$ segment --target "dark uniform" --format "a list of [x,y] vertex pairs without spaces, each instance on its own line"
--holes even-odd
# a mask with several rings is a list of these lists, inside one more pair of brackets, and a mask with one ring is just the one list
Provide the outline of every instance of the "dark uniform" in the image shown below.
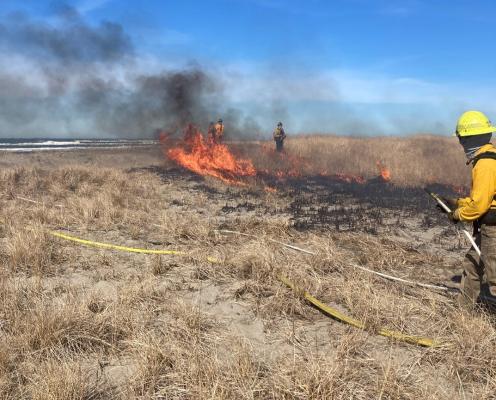
[[279,123],[273,133],[273,138],[276,144],[276,150],[277,152],[281,152],[283,151],[284,141],[286,139],[286,135],[281,123]]

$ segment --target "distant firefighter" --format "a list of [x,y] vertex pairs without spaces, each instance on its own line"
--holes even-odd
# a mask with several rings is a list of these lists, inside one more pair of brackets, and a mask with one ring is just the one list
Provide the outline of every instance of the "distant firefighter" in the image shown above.
[[220,118],[214,126],[215,132],[214,139],[214,143],[218,144],[222,143],[223,139],[224,131],[224,126],[222,118],[221,120]]
[[217,141],[215,141],[216,134],[215,123],[210,121],[207,133],[208,144],[213,144]]
[[284,140],[286,139],[286,135],[283,126],[282,122],[279,122],[276,128],[273,133],[273,138],[276,144],[276,151],[278,152],[282,152],[283,150]]

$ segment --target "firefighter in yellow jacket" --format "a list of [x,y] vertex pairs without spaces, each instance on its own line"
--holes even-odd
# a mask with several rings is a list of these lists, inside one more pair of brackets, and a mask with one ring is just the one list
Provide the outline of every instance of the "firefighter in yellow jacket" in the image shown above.
[[277,152],[281,152],[283,151],[284,141],[286,139],[286,135],[283,126],[282,122],[279,122],[276,128],[273,133],[273,138],[275,142],[276,146],[276,150]]
[[492,134],[496,129],[485,115],[478,111],[467,111],[459,119],[455,134],[463,148],[468,160],[467,165],[472,164],[472,185],[469,197],[448,200],[449,205],[453,212],[449,214],[449,218],[455,222],[461,221],[474,223],[475,239],[481,250],[482,255],[480,259],[474,249],[470,249],[464,260],[463,271],[459,301],[462,306],[471,308],[478,302],[496,306],[496,149],[490,142]]
[[214,128],[215,130],[214,143],[219,144],[221,144],[223,140],[224,131],[224,127],[223,120],[221,119],[219,119],[215,125]]

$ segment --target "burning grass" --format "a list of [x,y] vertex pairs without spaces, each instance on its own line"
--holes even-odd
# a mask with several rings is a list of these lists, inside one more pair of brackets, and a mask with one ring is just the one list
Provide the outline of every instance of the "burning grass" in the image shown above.
[[456,142],[449,138],[423,135],[404,138],[390,137],[372,138],[325,136],[313,136],[288,139],[285,152],[276,152],[272,144],[264,142],[238,142],[222,145],[210,143],[197,126],[189,125],[184,131],[182,140],[172,141],[168,135],[162,135],[161,142],[164,155],[170,161],[201,176],[212,176],[228,184],[246,186],[251,186],[256,182],[268,192],[274,193],[278,184],[285,185],[288,179],[318,177],[330,180],[364,184],[372,179],[379,179],[403,187],[416,187],[437,184],[448,186],[460,194],[467,193],[471,170],[466,167],[463,153]]
[[164,152],[168,158],[174,161],[183,167],[197,174],[207,176],[211,176],[219,179],[226,183],[238,185],[244,184],[240,178],[255,176],[256,172],[255,168],[250,160],[236,158],[225,144],[209,142],[204,137],[200,130],[193,125],[190,125],[185,128],[183,143],[177,147],[167,148],[167,135],[161,135],[161,143],[164,148]]
[[328,171],[336,171],[347,174],[360,175],[366,177],[376,176],[376,165],[378,161],[388,168],[391,180],[395,185],[415,187],[436,183],[457,186],[469,186],[470,168],[466,167],[464,154],[458,142],[452,138],[428,135],[421,135],[402,138],[398,137],[349,137],[322,135],[295,138],[288,141],[288,147],[287,151],[299,157],[312,159],[312,164]]
[[[445,230],[444,221],[431,212],[429,200],[419,189],[399,187],[378,176],[377,160],[393,166],[391,161],[374,154],[364,183],[337,179],[335,168],[327,175],[273,177],[273,173],[251,177],[253,185],[245,187],[228,186],[215,179],[203,179],[176,168],[118,169],[81,166],[5,168],[0,174],[1,187],[0,230],[0,398],[185,398],[192,399],[273,398],[277,399],[368,398],[440,399],[472,397],[491,398],[496,388],[495,343],[496,330],[491,316],[485,313],[471,314],[457,309],[451,293],[444,294],[387,281],[354,268],[355,264],[408,279],[457,288],[451,279],[459,272],[460,250],[453,246],[453,231]],[[48,228],[91,239],[134,247],[182,250],[189,256],[147,256],[79,246],[45,235]],[[277,279],[282,272],[324,302],[367,323],[367,331],[360,331],[325,317]],[[415,347],[375,335],[380,326],[429,337],[451,345],[432,349]],[[313,256],[284,248],[269,239],[292,243],[317,253]],[[219,234],[215,229],[228,229],[250,233],[256,237]],[[275,185],[277,193],[263,191],[264,183]],[[252,159],[258,171],[264,171],[262,160]],[[208,263],[207,256],[215,257],[220,263]],[[399,177],[392,167],[391,182]],[[340,169],[343,174],[358,172]]]
[[[200,129],[193,125],[189,125],[185,128],[183,139],[177,143],[173,143],[167,134],[162,134],[160,140],[164,154],[167,158],[180,166],[201,176],[208,176],[216,178],[227,184],[242,186],[253,184],[253,177],[262,182],[268,181],[273,185],[281,181],[313,175],[350,183],[365,183],[366,179],[359,175],[347,174],[340,172],[330,172],[325,168],[315,173],[315,164],[310,159],[290,154],[285,152],[281,153],[275,151],[265,144],[260,144],[261,155],[265,158],[261,159],[259,154],[256,158],[261,165],[267,164],[267,160],[279,160],[279,166],[272,165],[268,168],[256,168],[252,160],[253,155],[248,158],[242,158],[235,149],[223,144],[209,142]],[[378,175],[385,182],[391,181],[391,174],[387,166],[377,160]],[[266,192],[273,192],[277,191],[273,186],[265,186]]]

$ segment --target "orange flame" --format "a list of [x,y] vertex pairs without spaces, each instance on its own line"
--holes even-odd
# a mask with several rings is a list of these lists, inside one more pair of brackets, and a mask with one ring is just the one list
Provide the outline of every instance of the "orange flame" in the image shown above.
[[[225,144],[216,143],[203,135],[201,131],[195,126],[191,124],[184,129],[184,139],[177,145],[170,147],[169,134],[160,133],[160,140],[164,155],[186,169],[203,176],[209,176],[217,178],[226,183],[241,186],[248,186],[247,178],[257,176],[257,171],[251,159],[238,159]],[[271,176],[280,181],[290,178],[299,178],[316,173],[312,167],[311,162],[298,156],[285,153],[281,154],[274,151],[262,143],[262,151],[279,163],[276,168],[266,169],[261,169],[258,174]],[[320,176],[338,180],[349,183],[363,184],[367,182],[363,176],[340,173],[331,173],[326,170],[317,172]],[[391,178],[390,170],[380,161],[376,162],[380,175],[384,182],[389,182]],[[268,193],[276,193],[277,189],[272,186],[265,185],[264,190]]]
[[391,179],[391,175],[390,171],[381,161],[377,161],[376,164],[379,170],[380,177],[386,182],[389,182]]
[[338,174],[334,174],[334,177],[345,182],[350,183],[357,183],[362,184],[366,183],[366,179],[360,176],[356,175],[345,174],[341,173],[336,173]]
[[183,141],[179,146],[168,149],[165,148],[165,142],[162,138],[167,136],[161,136],[161,141],[163,145],[164,152],[168,158],[191,171],[204,176],[211,176],[219,179],[226,183],[244,186],[246,184],[238,178],[242,177],[255,176],[257,172],[251,160],[238,159],[234,156],[226,145],[210,142],[206,142],[202,133],[198,128],[190,124],[185,128]]

